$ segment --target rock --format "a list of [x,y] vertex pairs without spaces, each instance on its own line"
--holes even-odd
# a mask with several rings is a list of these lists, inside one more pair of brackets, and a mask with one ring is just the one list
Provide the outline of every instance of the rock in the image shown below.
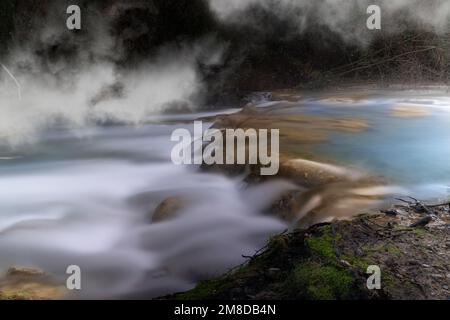
[[399,212],[395,209],[391,209],[387,210],[381,211],[387,215],[396,216],[398,213]]
[[394,106],[391,111],[391,116],[395,117],[404,118],[418,118],[428,116],[430,115],[430,111],[426,108],[423,107],[419,105],[413,105],[399,104],[395,106]]
[[388,193],[389,190],[381,186],[374,186],[371,181],[342,181],[344,182],[327,183],[321,186],[309,188],[307,191],[299,192],[293,195],[291,200],[287,202],[289,210],[284,210],[281,217],[294,224],[298,228],[307,228],[317,223],[328,222],[334,219],[348,219],[361,213],[377,203],[378,200],[382,198],[382,192]]
[[152,223],[157,223],[169,220],[177,216],[182,206],[182,202],[180,198],[176,197],[170,197],[162,201],[155,210],[152,217]]
[[0,300],[51,300],[62,299],[67,293],[67,289],[62,284],[58,283],[43,271],[39,269],[26,267],[15,266],[10,268],[4,277],[0,279]]
[[341,181],[349,181],[361,178],[362,174],[345,168],[329,164],[303,159],[293,159],[281,163],[279,176],[287,178],[295,182],[305,186],[310,187]]
[[9,278],[12,277],[36,277],[45,276],[45,272],[43,270],[36,268],[32,268],[15,266],[8,269],[6,276]]
[[250,115],[257,114],[259,112],[258,108],[254,105],[250,103],[246,105],[245,105],[242,110],[241,112],[246,115]]
[[272,92],[272,99],[270,100],[277,101],[300,102],[303,97],[303,93],[298,90],[287,89],[283,90],[279,90]]
[[272,99],[272,93],[270,92],[253,92],[249,94],[248,94],[242,99],[242,103],[245,104],[256,104],[269,101]]

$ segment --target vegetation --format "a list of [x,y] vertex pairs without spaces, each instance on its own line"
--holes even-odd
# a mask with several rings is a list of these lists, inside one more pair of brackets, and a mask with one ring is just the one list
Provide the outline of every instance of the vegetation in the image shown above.
[[311,234],[304,232],[278,235],[271,238],[264,252],[254,257],[246,264],[224,276],[215,279],[202,282],[193,290],[172,297],[178,299],[213,299],[217,298],[236,299],[263,298],[282,299],[305,299],[322,300],[363,298],[367,297],[367,293],[357,284],[357,280],[349,269],[341,264],[336,255],[333,244],[339,237],[333,238],[330,225],[315,226],[310,230]]
[[295,266],[286,280],[285,284],[287,293],[295,297],[319,300],[350,299],[353,296],[355,287],[355,280],[350,271],[340,265],[334,247],[334,241],[338,241],[339,237],[333,238],[331,230],[331,226],[325,226],[320,231],[320,235],[306,239],[306,245],[311,255],[306,259],[300,260]]
[[[412,228],[399,223],[400,217],[379,214],[379,215],[363,215],[351,221],[337,221],[330,224],[316,225],[307,230],[273,236],[265,248],[236,270],[212,280],[203,281],[194,289],[184,293],[168,297],[172,299],[310,299],[314,300],[349,299],[448,299],[448,278],[450,274],[448,263],[448,231],[438,226],[430,228]],[[366,271],[369,265],[378,265],[381,270],[381,290],[368,290],[366,286],[367,276]],[[409,208],[413,214],[412,219],[416,219],[414,208]],[[446,217],[447,213],[443,208],[441,217]]]

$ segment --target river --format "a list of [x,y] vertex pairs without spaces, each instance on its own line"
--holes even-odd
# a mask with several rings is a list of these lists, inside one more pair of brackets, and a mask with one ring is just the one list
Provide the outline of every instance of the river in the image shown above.
[[[182,127],[192,130],[191,120],[213,113],[196,113],[154,117],[140,126],[119,125],[91,126],[75,129],[55,127],[42,131],[32,144],[11,147],[4,145],[0,150],[0,272],[16,265],[40,268],[63,280],[68,265],[79,265],[82,271],[82,290],[74,294],[86,298],[153,297],[189,289],[200,280],[221,273],[245,260],[242,256],[250,255],[263,246],[269,236],[285,230],[288,224],[261,212],[292,185],[282,181],[273,181],[259,186],[245,186],[241,178],[203,172],[194,166],[175,166],[170,159],[171,143],[170,136],[173,130]],[[450,117],[449,98],[441,91],[374,95],[355,101],[315,97],[289,106],[286,110],[330,117],[358,117],[368,122],[368,129],[357,133],[336,133],[313,149],[317,153],[380,175],[412,195],[427,198],[448,196],[450,183]],[[178,218],[160,223],[151,223],[152,213],[161,201],[172,196],[183,198],[183,212]],[[263,103],[258,107],[263,108],[268,105]],[[218,111],[233,112],[238,109]]]

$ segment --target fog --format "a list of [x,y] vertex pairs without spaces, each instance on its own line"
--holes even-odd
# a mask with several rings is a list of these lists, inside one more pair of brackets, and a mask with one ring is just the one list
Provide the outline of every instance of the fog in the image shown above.
[[[63,125],[69,128],[77,128],[96,123],[120,122],[135,125],[143,124],[149,115],[164,112],[169,109],[195,110],[201,102],[204,86],[199,71],[199,65],[208,66],[220,63],[224,45],[216,42],[214,37],[204,37],[191,42],[181,42],[176,45],[161,46],[153,55],[131,66],[123,67],[123,61],[126,57],[123,48],[123,41],[112,32],[113,19],[106,11],[83,15],[82,32],[76,35],[65,27],[65,20],[58,14],[51,15],[44,25],[38,18],[33,24],[36,28],[26,34],[24,41],[15,41],[10,53],[0,61],[4,67],[0,73],[0,143],[14,146],[35,141],[42,130],[57,125]],[[64,5],[55,3],[60,13]]]
[[220,20],[226,23],[252,25],[263,30],[269,26],[258,24],[254,14],[249,14],[249,10],[261,9],[260,15],[267,11],[281,19],[292,22],[296,27],[295,32],[302,33],[309,27],[324,26],[339,34],[347,41],[362,44],[369,42],[376,33],[369,31],[366,27],[366,20],[369,16],[366,12],[369,5],[375,4],[381,6],[382,20],[382,32],[389,33],[403,31],[413,25],[417,25],[428,28],[438,33],[444,33],[449,24],[450,10],[450,2],[443,0],[422,1],[416,0],[292,0],[209,0],[211,8]]

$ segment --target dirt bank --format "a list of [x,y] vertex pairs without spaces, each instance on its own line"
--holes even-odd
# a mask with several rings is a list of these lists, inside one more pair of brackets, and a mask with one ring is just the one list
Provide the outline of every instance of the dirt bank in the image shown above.
[[[386,213],[359,216],[351,221],[334,221],[328,224],[316,225],[306,230],[283,234],[271,238],[266,247],[249,259],[247,263],[218,278],[202,282],[193,290],[168,297],[178,299],[450,299],[450,271],[450,240],[449,211],[448,206],[433,207],[433,222],[425,227],[411,227],[412,224],[427,215],[415,202],[404,206],[398,205]],[[378,265],[381,270],[381,290],[368,290],[366,284],[368,276],[366,272],[369,265]]]

